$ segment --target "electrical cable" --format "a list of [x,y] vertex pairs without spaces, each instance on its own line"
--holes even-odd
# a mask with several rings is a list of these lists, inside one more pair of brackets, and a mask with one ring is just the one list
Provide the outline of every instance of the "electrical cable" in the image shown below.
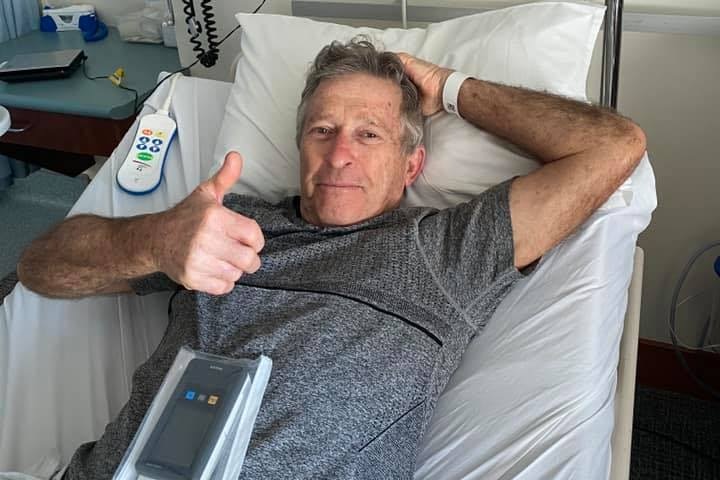
[[[237,25],[217,43],[218,47],[222,43],[239,29],[241,28],[241,25]],[[267,0],[262,0],[261,3],[250,13],[254,14],[256,13],[263,7]]]
[[[183,67],[170,73],[161,79],[148,93],[143,96],[143,101],[150,97],[155,90],[167,80],[177,74],[187,71],[201,61],[198,59],[186,67]],[[141,111],[144,104],[140,104],[134,113],[136,115]]]
[[188,41],[193,45],[192,50],[196,53],[196,57],[199,62],[206,53],[199,38],[199,37],[202,32],[202,28],[195,18],[195,9],[193,0],[183,0],[183,13],[185,14],[186,18],[187,31],[190,36]]
[[691,370],[679,348],[680,341],[676,333],[676,312],[681,288],[684,283],[691,268],[699,257],[710,249],[720,246],[720,240],[709,244],[701,248],[692,256],[683,269],[673,292],[670,308],[669,323],[670,332],[675,354],[682,366],[694,381],[706,392],[716,399],[720,400],[720,393],[701,379]]
[[[201,32],[202,28],[194,18],[195,12],[192,0],[184,0],[185,5],[182,11],[187,15],[186,19],[186,23],[195,25],[197,31],[193,32],[187,31],[191,34],[190,42],[197,46],[198,48],[193,47],[193,51],[197,52],[197,59],[189,65],[172,72],[164,77],[146,94],[142,98],[143,101],[149,97],[160,85],[173,75],[187,71],[199,63],[203,64],[207,68],[213,66],[218,59],[218,55],[213,56],[209,55],[210,51],[205,51],[197,38]],[[219,46],[224,42],[242,26],[239,24],[214,45],[215,50],[219,53]],[[262,0],[260,4],[253,10],[252,14],[257,13],[265,4],[267,0]],[[134,114],[137,115],[142,108],[143,104],[138,106],[140,107],[135,109]],[[209,60],[214,58],[211,64]]]
[[161,108],[157,109],[155,113],[161,114],[168,115],[172,99],[175,89],[177,78],[181,75],[176,74],[172,76],[171,84],[169,90],[169,91]]
[[[89,76],[86,69],[86,65],[87,55],[82,61],[82,70],[84,75],[87,79],[92,80],[109,79],[110,75],[96,76]],[[139,95],[137,90],[117,84],[115,86],[121,89],[132,92],[134,95],[133,112],[137,111],[139,99]]]
[[718,458],[709,454],[705,453],[689,444],[679,440],[675,438],[670,435],[636,426],[632,429],[657,436],[671,442],[683,447],[687,450],[705,459],[720,465],[720,458]]
[[217,38],[218,38],[216,24],[212,10],[211,0],[200,0],[200,5],[205,29],[205,33],[208,45],[208,50],[201,62],[204,66],[209,67],[215,64],[219,56],[219,52]]
[[133,111],[136,111],[137,109],[139,99],[139,95],[137,90],[121,85],[117,85],[117,87],[124,90],[133,92],[134,94],[134,98]]
[[[718,352],[718,348],[720,344],[706,344],[704,339],[701,347],[699,347],[690,345],[684,342],[676,331],[670,326],[671,331],[675,334],[678,340],[678,344],[685,349],[696,351],[704,351],[708,349]],[[680,301],[676,306],[676,310],[689,301],[706,294],[711,290],[703,290],[687,297]],[[702,337],[705,339],[709,333],[709,331],[711,316],[709,315],[704,328],[706,334]]]

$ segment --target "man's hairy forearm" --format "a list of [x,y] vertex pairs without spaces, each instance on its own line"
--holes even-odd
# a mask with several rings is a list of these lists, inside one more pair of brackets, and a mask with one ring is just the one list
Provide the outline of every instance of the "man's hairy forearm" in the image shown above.
[[461,115],[472,124],[495,135],[504,138],[517,145],[543,162],[547,163],[596,148],[605,146],[622,138],[634,135],[635,125],[629,120],[609,110],[550,94],[473,79],[468,79],[463,83],[459,93],[458,104]]
[[38,293],[51,297],[74,298],[94,294],[127,290],[128,280],[152,273],[157,270],[153,257],[152,232],[157,226],[157,215],[147,215],[135,217],[111,219],[88,215],[79,215],[68,219],[34,241],[24,252],[18,265],[18,277],[25,286]]

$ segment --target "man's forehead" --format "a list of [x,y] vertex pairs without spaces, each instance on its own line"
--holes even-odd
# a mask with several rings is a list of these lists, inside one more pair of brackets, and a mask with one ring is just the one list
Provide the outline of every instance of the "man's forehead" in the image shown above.
[[401,92],[398,86],[387,80],[362,74],[355,74],[331,79],[323,80],[318,87],[309,103],[308,121],[314,121],[342,115],[352,114],[353,118],[365,122],[382,126],[390,122],[394,124],[399,117],[401,98]]

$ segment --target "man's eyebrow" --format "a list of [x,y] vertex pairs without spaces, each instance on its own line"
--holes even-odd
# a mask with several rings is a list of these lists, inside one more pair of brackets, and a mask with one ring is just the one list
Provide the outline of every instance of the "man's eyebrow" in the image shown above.
[[[386,123],[380,120],[373,116],[369,115],[364,115],[360,117],[360,121],[370,125],[387,131],[391,130]],[[309,115],[306,121],[306,126],[316,122],[327,121],[332,121],[332,115],[325,113],[317,113]]]
[[391,130],[385,122],[381,121],[374,117],[368,116],[363,116],[361,119],[362,121],[386,131],[390,131]]
[[320,121],[329,120],[330,119],[330,115],[323,113],[313,113],[308,116],[306,120],[306,124],[310,124],[311,123]]

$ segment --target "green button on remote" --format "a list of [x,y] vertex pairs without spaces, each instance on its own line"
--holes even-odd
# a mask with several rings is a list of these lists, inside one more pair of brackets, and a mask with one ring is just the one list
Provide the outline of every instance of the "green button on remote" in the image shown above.
[[145,152],[139,152],[137,156],[138,159],[144,161],[150,161],[153,159],[153,155],[149,153]]

